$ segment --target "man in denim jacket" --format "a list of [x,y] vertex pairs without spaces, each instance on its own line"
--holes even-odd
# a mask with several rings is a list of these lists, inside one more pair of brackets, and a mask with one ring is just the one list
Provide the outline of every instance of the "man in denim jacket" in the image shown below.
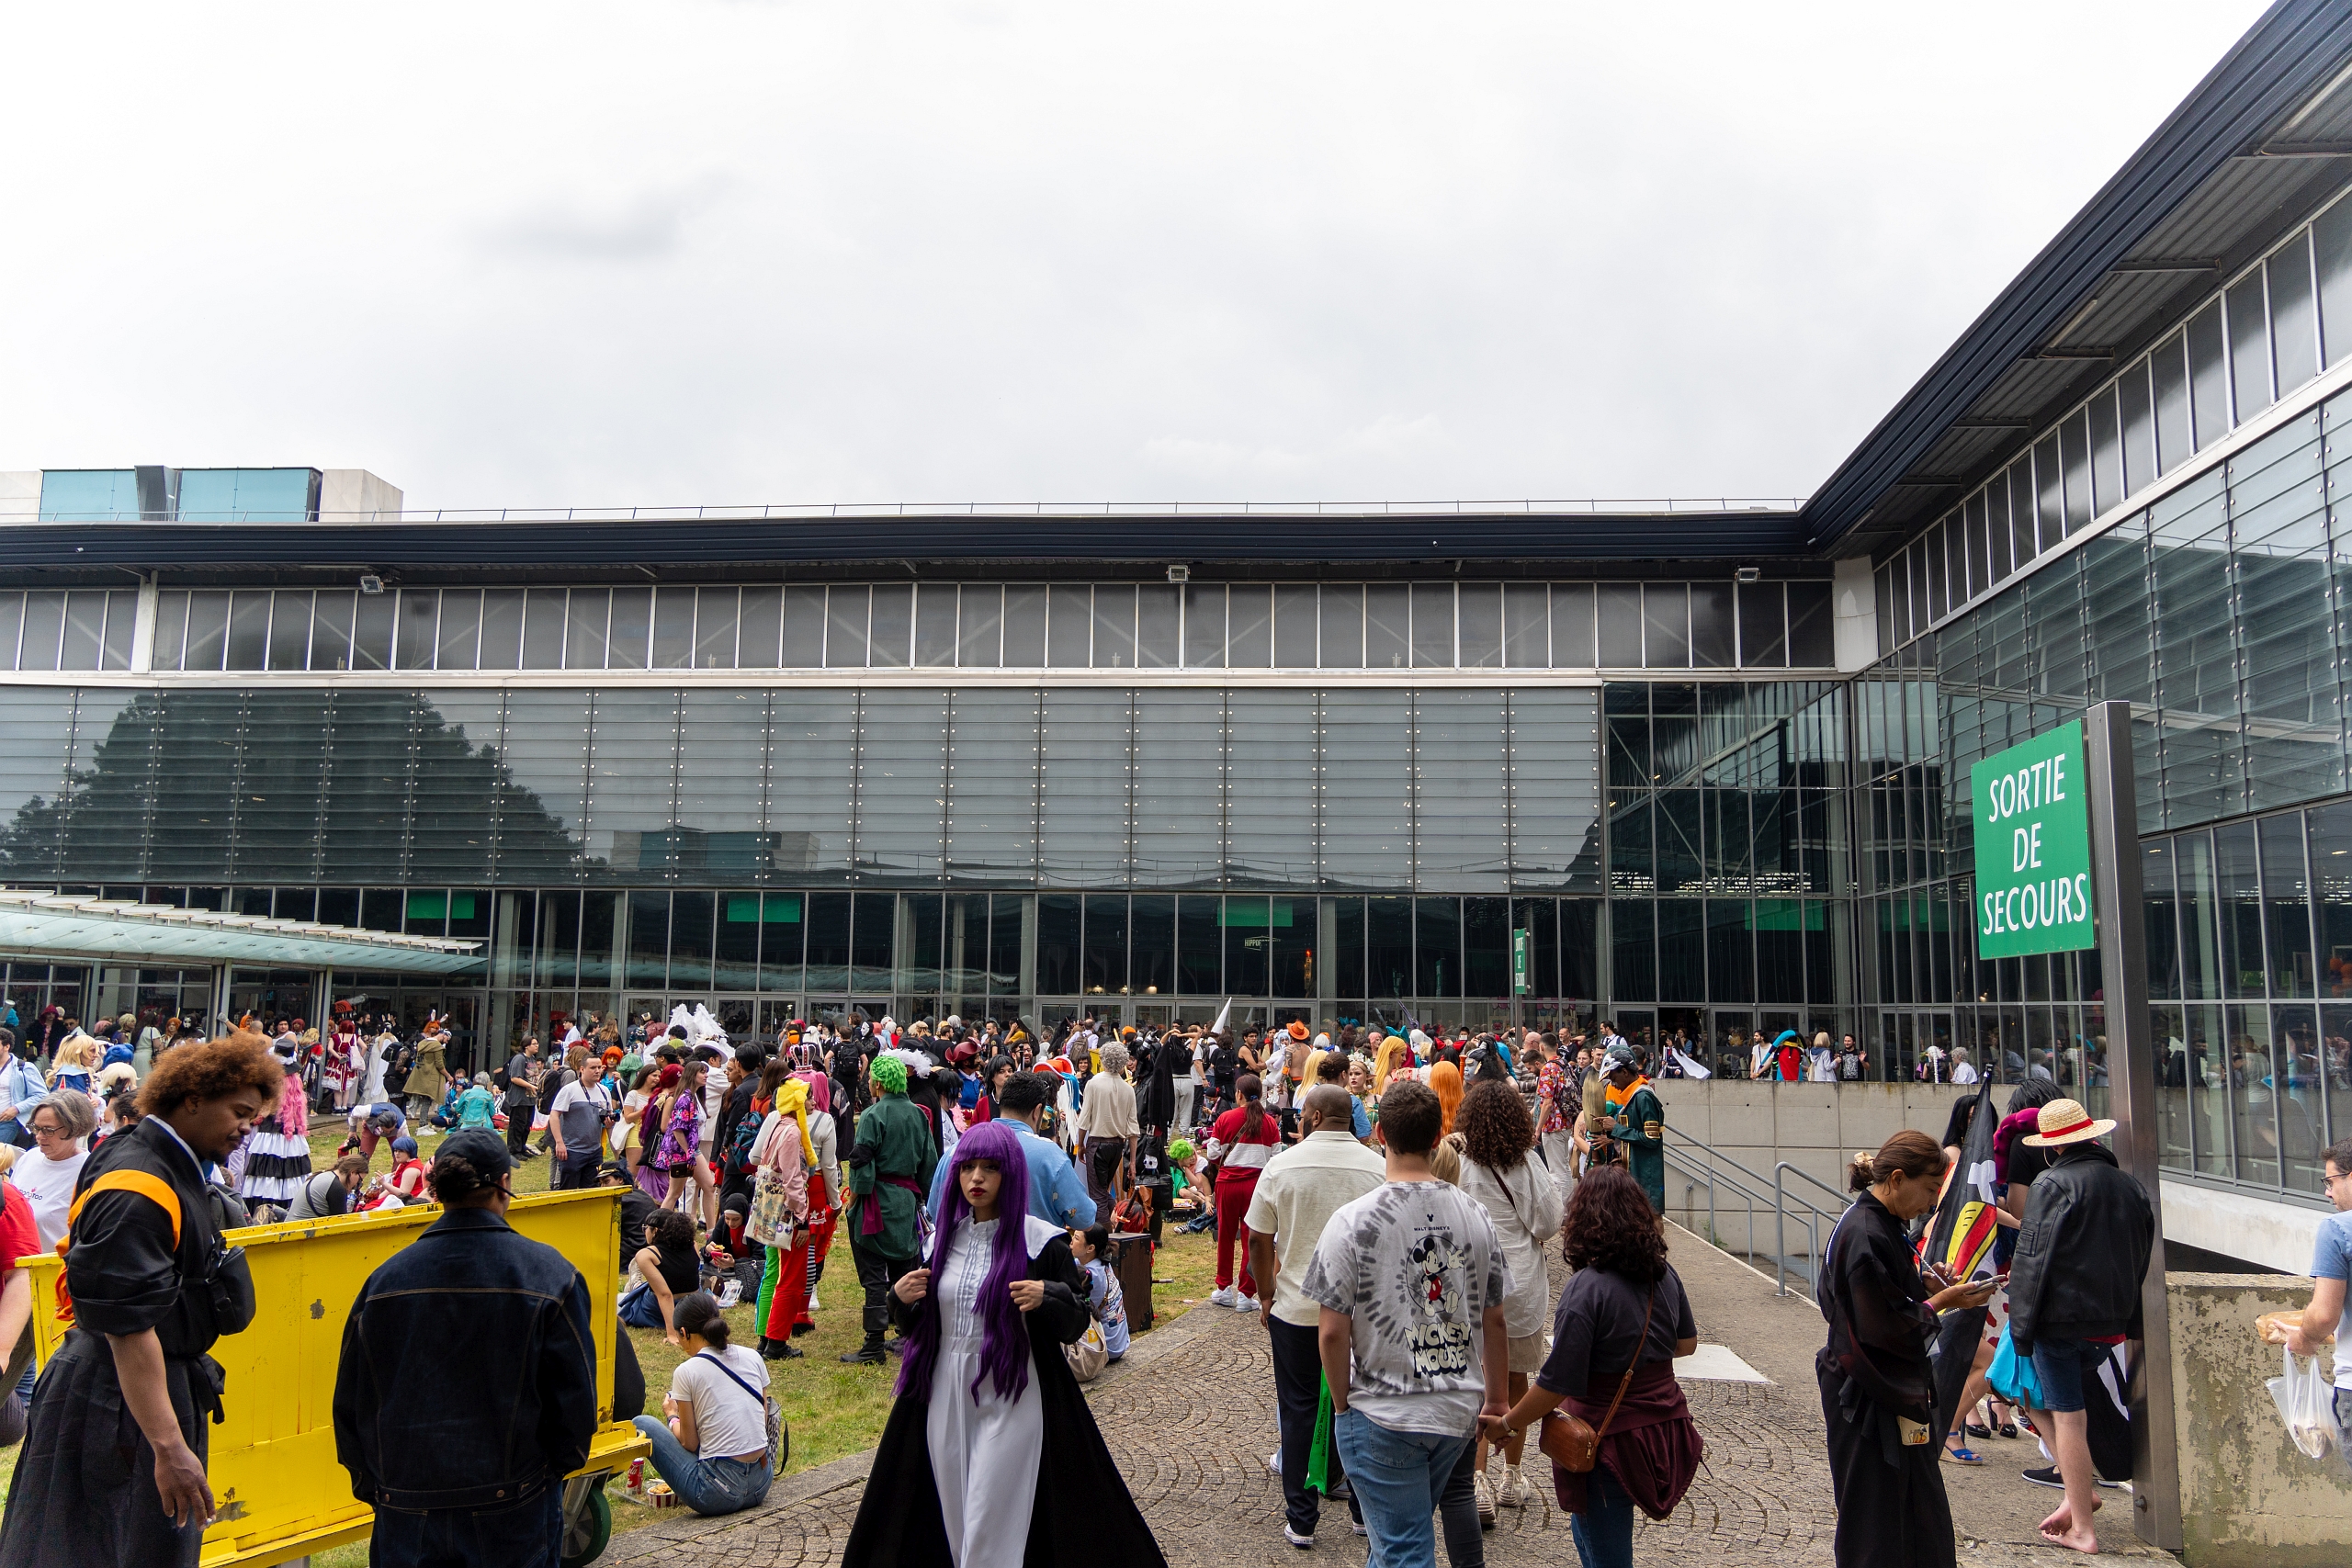
[[36,1063],[14,1053],[15,1039],[11,1033],[0,1052],[0,1140],[25,1148],[32,1147],[29,1121],[32,1111],[48,1092],[48,1086]]
[[562,1480],[585,1462],[598,1412],[587,1284],[560,1252],[513,1232],[503,1217],[512,1199],[513,1160],[503,1142],[491,1131],[469,1128],[448,1136],[436,1155],[430,1176],[444,1215],[375,1271],[362,1286],[345,1325],[334,1405],[337,1458],[352,1476],[354,1495],[376,1508],[370,1561],[379,1568],[458,1561],[531,1568],[554,1568],[560,1562]]

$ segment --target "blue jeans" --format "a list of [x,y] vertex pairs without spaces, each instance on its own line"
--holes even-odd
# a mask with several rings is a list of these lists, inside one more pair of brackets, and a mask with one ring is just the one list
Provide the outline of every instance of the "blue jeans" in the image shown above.
[[1371,1568],[1434,1568],[1437,1544],[1432,1517],[1438,1499],[1469,1435],[1442,1436],[1388,1429],[1351,1407],[1336,1417],[1333,1432],[1354,1499],[1369,1534]]
[[665,1325],[659,1298],[650,1286],[639,1281],[633,1284],[621,1297],[618,1305],[618,1315],[621,1323],[628,1326],[643,1329],[663,1329]]
[[561,1547],[561,1483],[555,1481],[529,1498],[492,1509],[404,1511],[377,1506],[368,1549],[370,1568],[469,1568],[472,1565],[495,1562],[510,1568],[559,1568]]
[[723,1457],[702,1460],[688,1452],[662,1421],[641,1414],[633,1422],[652,1442],[651,1466],[687,1507],[701,1516],[725,1515],[749,1508],[763,1501],[771,1485],[771,1475],[765,1456],[754,1464]]
[[1587,1478],[1585,1512],[1571,1517],[1572,1534],[1583,1568],[1633,1568],[1632,1540],[1634,1505],[1607,1468],[1597,1465]]

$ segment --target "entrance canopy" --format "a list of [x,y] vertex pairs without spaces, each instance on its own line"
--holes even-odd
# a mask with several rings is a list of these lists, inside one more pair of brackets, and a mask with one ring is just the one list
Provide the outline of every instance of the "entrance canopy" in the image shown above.
[[130,902],[54,895],[41,890],[0,890],[0,952],[82,961],[131,964],[236,964],[439,975],[456,975],[481,964],[480,942]]

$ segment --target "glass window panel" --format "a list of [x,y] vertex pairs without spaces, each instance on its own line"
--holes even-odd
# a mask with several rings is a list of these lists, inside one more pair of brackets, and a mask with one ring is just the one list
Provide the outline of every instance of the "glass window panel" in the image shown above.
[[863,893],[855,897],[852,934],[850,984],[854,995],[888,994],[892,988],[899,898],[897,895]]
[[1560,946],[1560,993],[1562,999],[1589,1004],[1600,994],[1600,944],[1601,901],[1597,899],[1571,899],[1559,902]]
[[1228,593],[1227,665],[1236,668],[1268,668],[1272,665],[1272,592],[1267,585],[1232,585]]
[[2352,352],[2352,203],[2340,200],[2315,221],[2312,229],[2325,362],[2332,368]]
[[784,869],[798,871],[797,856],[787,857],[780,869],[778,837],[766,830],[765,801],[770,767],[765,693],[754,688],[691,687],[681,694],[681,753],[678,775],[678,805],[671,861],[680,881],[703,885],[735,883]]
[[1461,587],[1457,598],[1459,656],[1463,668],[1496,668],[1503,664],[1500,585],[1465,584]]
[[736,669],[763,670],[780,668],[783,623],[783,590],[775,587],[753,587],[741,590]]
[[1988,588],[2005,580],[2014,570],[2013,553],[2006,476],[1996,476],[1981,493],[1985,508],[1988,573],[1984,585]]
[[1660,898],[1656,907],[1658,972],[1658,1000],[1699,1002],[1706,999],[1705,947],[1705,904],[1694,898]]
[[2199,832],[2176,837],[2176,873],[2178,890],[2183,995],[2192,999],[2215,998],[2220,994],[2222,965],[2211,843],[2209,834]]
[[2158,472],[2168,472],[2193,453],[2196,446],[2192,438],[2186,333],[2177,331],[2151,352],[2150,363],[2157,442]]
[[2087,417],[2087,411],[2069,416],[2060,426],[2060,455],[2064,486],[2063,529],[2069,536],[2087,525],[2093,514]]
[[1317,592],[1314,586],[1277,585],[1274,590],[1274,666],[1288,669],[1314,669],[1317,663]]
[[[471,671],[476,668],[479,652],[481,607],[481,591],[450,589],[442,591],[435,668],[449,671]],[[273,660],[277,658],[273,637]]]
[[1224,664],[1226,610],[1226,590],[1222,585],[1193,584],[1182,587],[1184,664],[1198,668],[1217,668]]
[[1374,897],[1367,900],[1367,996],[1377,998],[1403,998],[1414,995],[1413,901],[1408,897]]
[[1125,895],[1091,895],[1084,898],[1084,919],[1080,967],[1081,990],[1088,996],[1118,997],[1129,990],[1127,962],[1128,924]]
[[1077,894],[1046,894],[1036,898],[1035,985],[1040,995],[1074,995],[1080,990],[1080,952],[1082,930],[1082,898]]
[[628,922],[628,961],[623,982],[628,987],[660,990],[666,987],[670,896],[667,892],[638,891],[627,895]]
[[[721,991],[749,991],[761,986],[761,941],[765,922],[762,894],[755,891],[721,893],[715,901],[713,988]],[[768,988],[797,987],[799,953],[797,922],[787,924],[778,919],[776,932],[775,973]],[[775,895],[779,917],[788,896]]]
[[1645,644],[1644,661],[1647,667],[1687,668],[1691,662],[1689,626],[1689,596],[1685,584],[1648,583],[1643,589]]
[[1091,588],[1085,586],[1054,586],[1050,591],[1046,664],[1056,669],[1086,668],[1091,664]]
[[2215,831],[2217,908],[2222,927],[2222,983],[2224,995],[2261,998],[2265,994],[2266,966],[2263,938],[2263,913],[2257,871],[2256,829],[2251,822],[2237,822],[2222,827]]
[[[223,666],[231,596],[227,592],[193,592],[188,596],[188,618],[185,652],[180,668],[193,671],[220,671]],[[23,649],[38,653],[39,642],[36,633],[35,595],[26,596]],[[39,668],[38,663],[25,663],[21,653],[17,668]]]
[[1656,890],[1657,883],[1652,852],[1652,815],[1650,795],[1641,791],[1612,792],[1609,801],[1607,848],[1609,888],[1612,894],[1646,895]]
[[[402,670],[424,670],[433,668],[437,640],[438,592],[432,590],[406,590],[400,592],[394,667]],[[237,615],[243,614],[249,600],[256,602],[264,596],[240,592],[232,628],[232,668],[256,668],[238,663],[236,656]]]
[[1599,616],[1599,664],[1604,668],[1639,669],[1642,665],[1642,588],[1640,584],[1604,583],[1598,585]]
[[1510,583],[1503,586],[1503,663],[1513,669],[1542,669],[1551,665],[1551,631],[1548,585],[1538,583]]
[[[479,667],[485,670],[512,671],[522,667],[522,643],[525,623],[526,591],[518,589],[492,590],[483,592]],[[341,663],[321,666],[318,638],[329,630],[326,611],[327,601],[334,596],[322,592],[320,615],[314,626],[313,668],[342,668]],[[343,612],[347,625],[348,606],[346,594]]]
[[1039,699],[1035,690],[983,687],[960,690],[953,696],[947,789],[946,873],[949,881],[966,884],[1025,886],[1035,875]]
[[1322,693],[1321,706],[1325,755],[1345,761],[1344,765],[1327,767],[1322,776],[1323,813],[1322,836],[1323,879],[1331,887],[1374,890],[1408,888],[1411,886],[1413,841],[1411,751],[1399,739],[1410,735],[1413,716],[1410,694],[1391,690],[1334,688]]
[[[1463,900],[1463,990],[1466,998],[1485,998],[1498,1003],[1507,1003],[1512,993],[1510,904],[1502,897],[1467,897]],[[1538,962],[1538,950],[1531,952],[1529,967],[1532,991]]]
[[1136,691],[1134,845],[1134,876],[1137,886],[1199,886],[1215,885],[1221,874],[1225,749],[1223,694],[1215,690],[1148,689]]
[[1510,694],[1510,875],[1514,888],[1595,893],[1600,891],[1600,694],[1589,688],[1530,687]]
[[696,589],[665,585],[656,591],[652,620],[650,669],[682,669],[697,667],[699,660],[695,658],[695,619]]
[[114,589],[107,593],[106,624],[99,662],[100,669],[111,671],[128,671],[137,614],[138,592]]
[[1501,691],[1425,689],[1418,694],[1415,729],[1416,871],[1419,885],[1474,892],[1502,891],[1508,888],[1506,707]]
[[2006,474],[2011,533],[2011,555],[2018,570],[2021,570],[2041,553],[2036,530],[2032,462],[2030,455],[2021,457],[2011,465]]
[[1366,928],[1364,900],[1360,897],[1345,897],[1329,901],[1333,905],[1333,947],[1324,961],[1331,964],[1334,994],[1345,998],[1362,998],[1368,994],[1366,958]]
[[[58,760],[67,765],[72,787],[55,800],[62,809],[62,869],[72,876],[137,879],[147,868],[147,807],[153,794],[151,770],[163,761],[155,748],[163,708],[152,696],[127,689],[85,688],[77,694],[71,739]],[[308,869],[313,859],[318,766],[314,756],[307,765],[298,758],[288,771],[288,794],[307,779],[312,819],[306,829],[300,863]],[[43,824],[34,834],[44,848],[57,844],[56,824]],[[141,899],[144,889],[103,887],[106,897]],[[315,731],[308,738],[315,753],[321,738]],[[266,784],[262,791],[273,798],[281,792]],[[14,858],[0,849],[0,864]]]
[[942,874],[947,734],[947,693],[933,689],[877,688],[864,693],[859,750],[856,861],[861,881],[937,882]]
[[[164,592],[158,594],[157,626],[151,655],[151,668],[159,671],[180,670],[186,639],[189,595],[185,592]],[[19,592],[0,592],[0,670],[15,668],[21,634],[24,596]]]
[[1055,688],[1046,693],[1042,770],[1040,847],[1043,852],[1039,881],[1049,886],[1124,886],[1127,878],[1131,738],[1128,693]]
[[2231,1082],[2232,1135],[2235,1156],[2233,1175],[2239,1180],[2277,1187],[2281,1181],[2278,1103],[2269,1086],[2280,1080],[2274,1054],[2270,1010],[2256,1006],[2226,1008]]
[[1733,584],[1724,582],[1691,584],[1690,589],[1691,661],[1700,667],[1730,668],[1736,662]]
[[805,927],[806,958],[805,984],[809,991],[835,998],[845,997],[849,987],[852,899],[846,892],[814,893],[807,899]]
[[2093,398],[2088,407],[2091,482],[2084,520],[2112,508],[2122,500],[2120,441],[2119,432],[2115,389],[2108,388]]
[[[2315,897],[2320,995],[2337,999],[2352,998],[2352,803],[2340,802],[2313,809],[2308,814],[2309,851]],[[2352,1071],[2352,1055],[2333,1066],[2340,1089],[2352,1087],[2342,1076]],[[2352,1106],[2338,1099],[2338,1136],[2352,1129],[2352,1121],[2342,1114]]]
[[[79,590],[67,593],[62,646],[57,668],[70,671],[88,671],[96,669],[106,605],[105,591]],[[307,593],[302,596],[305,601],[303,637],[307,637]]]
[[1320,589],[1320,623],[1318,637],[1318,659],[1322,668],[1354,669],[1363,665],[1363,590],[1357,584],[1325,585]]
[[1262,896],[1242,896],[1225,898],[1221,914],[1226,982],[1228,991],[1248,998],[1269,996],[1274,940],[1273,923],[1278,915],[1290,917],[1289,902]]
[[953,667],[956,661],[957,643],[956,627],[958,587],[952,583],[927,583],[921,585],[917,604],[914,645],[914,664],[924,667]]
[[667,875],[678,852],[674,770],[677,750],[678,693],[631,687],[599,691],[594,698],[586,846],[592,877],[608,883],[652,880]]
[[1774,581],[1737,585],[1739,662],[1746,668],[1785,668],[1789,663],[1784,586]]
[[1702,794],[1695,788],[1660,790],[1657,795],[1654,821],[1657,886],[1660,893],[1699,892],[1702,875]]
[[[824,662],[828,668],[862,668],[867,664],[870,591],[866,586],[835,585],[827,591],[827,613]],[[787,612],[786,638],[792,635],[791,618]]]
[[2064,537],[2065,528],[2063,469],[2057,434],[2053,433],[2039,441],[2032,452],[2039,535],[2041,547],[2046,550]]
[[1621,897],[1610,899],[1608,908],[1611,951],[1611,1000],[1617,1003],[1655,1000],[1658,997],[1655,908],[1649,900]]
[[1589,583],[1555,583],[1550,588],[1552,664],[1554,668],[1588,669],[1596,664],[1594,588]]
[[[650,587],[624,587],[611,590],[610,617],[607,667],[617,670],[641,670],[649,667],[654,591]],[[579,593],[575,590],[574,604],[578,604]]]
[[1028,939],[1034,929],[1033,900],[1028,895],[999,894],[992,897],[989,942],[989,986],[991,996],[1028,997],[1035,993],[1034,976],[1025,954],[1033,951]]
[[[2177,998],[2181,993],[2178,901],[2174,884],[2175,853],[2170,839],[2144,842],[2143,855],[2143,874],[2145,950],[2150,996],[2160,998]],[[2178,1087],[2169,1076],[2164,1081],[2167,1087]]]
[[[781,637],[780,667],[789,669],[815,669],[826,664],[827,590],[820,586],[793,586],[784,589]],[[859,663],[863,663],[863,627],[859,632]]]
[[2311,252],[2307,234],[2300,234],[2267,261],[2266,268],[2272,328],[2277,391],[2282,398],[2315,377],[2319,368],[2316,317],[2312,291]]
[[2259,819],[2257,829],[2262,871],[2262,887],[2270,994],[2275,998],[2312,998],[2318,977],[2313,948],[2309,880],[2305,874],[2301,814],[2289,813]]
[[2258,268],[2227,290],[2224,299],[2231,379],[2236,423],[2252,418],[2271,403],[2269,336],[2265,298],[2263,269]]
[[1463,995],[1461,907],[1458,897],[1421,897],[1414,899],[1415,925],[1415,995],[1425,998],[1457,998]]
[[1136,592],[1132,585],[1105,584],[1094,588],[1092,611],[1093,622],[1091,661],[1095,668],[1129,669],[1136,667]]
[[2224,342],[2221,302],[2217,300],[2191,319],[2187,329],[2189,390],[2195,447],[2200,450],[2227,433],[2233,426],[2229,405],[2229,373]]
[[[227,649],[227,668],[233,671],[258,671],[265,668],[271,594],[266,591],[240,591],[232,596]],[[56,669],[58,639],[62,630],[63,594],[28,594],[22,669]],[[429,630],[424,657],[430,661]]]
[[850,869],[853,771],[841,765],[852,753],[856,716],[856,695],[846,691],[775,691],[771,721],[777,787],[771,790],[767,822],[780,874],[811,876],[838,885]]
[[695,612],[695,638],[694,667],[704,669],[736,669],[739,597],[743,591],[732,588],[719,589],[706,588],[697,591]]
[[[1947,590],[1949,569],[1947,536],[1952,530],[1945,524],[1939,523],[1930,529],[1925,539],[1928,570],[1926,582],[1926,614],[1929,622],[1942,619],[1949,607]],[[1696,603],[1701,585],[1693,584],[1694,628],[1696,624]]]
[[876,585],[872,591],[869,664],[875,668],[906,668],[911,659],[914,585],[908,583]]
[[1364,589],[1364,668],[1377,670],[1405,669],[1410,653],[1410,590],[1406,584],[1367,584]]
[[[523,645],[523,667],[526,669],[556,669],[564,667],[563,651],[567,615],[565,589],[528,589]],[[370,602],[363,596],[359,610],[364,623]],[[356,649],[354,668],[368,668]]]
[[1317,994],[1316,951],[1319,943],[1317,898],[1274,898],[1271,902],[1271,928],[1272,992],[1275,997],[1309,998]]
[[1177,901],[1177,972],[1179,994],[1199,997],[1217,996],[1224,993],[1221,901],[1216,896],[1186,895]]
[[1047,591],[1041,585],[1010,585],[1003,590],[1002,664],[1008,668],[1040,668],[1046,666],[1046,653]]
[[2119,498],[2135,493],[2157,475],[2154,413],[2150,396],[2149,362],[2144,358],[2132,365],[2120,379],[2117,387],[2121,430],[2122,480]]
[[[551,831],[543,812],[534,818],[528,803],[502,776],[499,756],[505,701],[496,689],[428,691],[418,694],[412,744],[414,748],[406,877],[413,882],[459,882],[481,876],[510,829],[519,844]],[[313,829],[308,823],[288,823],[288,839],[306,841]],[[324,846],[321,864],[332,874],[340,872],[332,841]],[[334,737],[340,747],[341,706],[338,703]],[[309,719],[302,716],[300,732],[309,733]],[[560,826],[551,830],[561,840]]]
[[[507,776],[498,787],[500,836],[498,864],[502,877],[569,879],[577,874],[578,842],[584,807],[590,729],[590,704],[587,693],[524,687],[508,694],[499,760]],[[335,713],[339,738],[345,723],[345,697],[339,694]],[[476,728],[469,739],[484,746],[495,739],[492,731]]]
[[1317,705],[1313,691],[1235,690],[1227,697],[1231,741],[1227,763],[1231,800],[1236,804],[1226,824],[1225,874],[1228,886],[1250,887],[1313,886],[1317,879]]
[[564,668],[577,670],[602,670],[605,661],[606,628],[611,608],[611,591],[605,589],[572,589],[567,608]]
[[983,893],[947,896],[944,900],[943,936],[943,989],[950,996],[964,999],[956,1010],[967,1018],[976,1010],[985,1010],[978,1005],[988,991],[989,894]]
[[[336,876],[395,882],[401,878],[403,842],[410,821],[412,745],[418,716],[414,694],[391,691],[341,691],[334,694],[332,711],[334,754],[326,773],[326,802],[323,813],[324,837]],[[184,794],[182,809],[200,820],[209,805],[199,789]],[[575,768],[571,805],[576,815],[579,793]],[[216,709],[217,722],[229,719],[228,713]],[[224,729],[223,752],[232,745]]]
[[1416,668],[1450,668],[1455,665],[1454,584],[1413,584],[1410,589],[1412,663]]
[[1136,665],[1141,668],[1171,668],[1182,665],[1182,588],[1173,584],[1145,584],[1138,587]]

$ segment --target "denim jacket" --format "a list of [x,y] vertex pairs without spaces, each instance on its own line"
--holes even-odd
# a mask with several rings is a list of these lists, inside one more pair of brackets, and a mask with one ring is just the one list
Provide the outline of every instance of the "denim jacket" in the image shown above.
[[50,1091],[37,1065],[9,1053],[0,1053],[0,1104],[13,1107],[18,1111],[18,1123],[28,1122],[33,1107]]
[[451,1209],[370,1275],[353,1303],[343,1337],[334,1410],[338,1460],[351,1474],[355,1496],[370,1504],[411,1510],[493,1508],[534,1493],[583,1465],[599,1414],[588,1290],[575,1268],[555,1249],[520,1235],[488,1209]]

